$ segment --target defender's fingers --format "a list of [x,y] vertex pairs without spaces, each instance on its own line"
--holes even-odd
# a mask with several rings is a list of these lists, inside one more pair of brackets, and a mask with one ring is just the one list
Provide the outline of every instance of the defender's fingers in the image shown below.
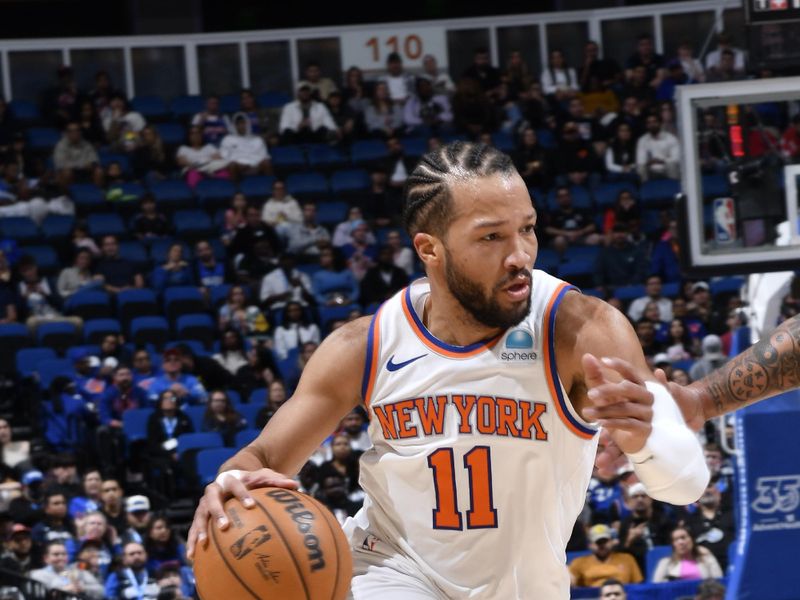
[[605,383],[591,389],[587,392],[587,396],[595,407],[608,405],[622,402],[633,401],[647,405],[652,405],[654,400],[652,394],[647,388],[642,385],[627,380],[619,383]]

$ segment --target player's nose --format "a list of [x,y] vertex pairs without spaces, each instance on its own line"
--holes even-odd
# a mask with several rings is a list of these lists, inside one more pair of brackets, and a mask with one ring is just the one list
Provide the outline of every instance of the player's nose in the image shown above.
[[515,239],[513,246],[506,257],[504,266],[509,270],[531,269],[533,266],[533,262],[535,255],[535,244],[532,248],[530,243],[520,236]]

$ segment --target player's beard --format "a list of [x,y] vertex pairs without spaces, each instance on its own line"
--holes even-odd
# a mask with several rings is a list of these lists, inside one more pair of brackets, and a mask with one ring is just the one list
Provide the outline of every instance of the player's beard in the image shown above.
[[[505,330],[521,323],[530,311],[531,301],[530,290],[528,297],[524,303],[519,303],[512,308],[504,310],[500,305],[496,298],[497,293],[519,275],[520,271],[510,274],[495,285],[490,293],[486,294],[480,285],[472,281],[457,268],[449,252],[445,248],[446,262],[444,271],[449,290],[452,294],[475,321],[487,327]],[[531,285],[530,272],[527,272],[528,277],[527,284]]]

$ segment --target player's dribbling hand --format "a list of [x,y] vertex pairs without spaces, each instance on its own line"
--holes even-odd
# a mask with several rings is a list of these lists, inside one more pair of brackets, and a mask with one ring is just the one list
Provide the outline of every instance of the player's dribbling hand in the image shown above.
[[588,353],[583,356],[584,379],[588,389],[588,397],[593,405],[584,409],[584,417],[599,422],[609,433],[616,446],[622,451],[628,454],[634,453],[642,449],[652,430],[653,402],[653,395],[646,387],[643,379],[629,362],[616,358],[603,358],[602,361]]
[[200,544],[206,546],[208,538],[207,528],[211,518],[221,530],[227,529],[230,523],[224,511],[224,502],[230,497],[236,497],[246,509],[254,507],[255,503],[249,492],[250,489],[265,487],[278,487],[290,489],[295,489],[299,486],[293,479],[267,468],[242,473],[239,479],[230,475],[224,480],[225,490],[218,483],[213,482],[206,486],[204,494],[197,507],[187,540],[187,555],[189,559],[193,559],[196,545]]

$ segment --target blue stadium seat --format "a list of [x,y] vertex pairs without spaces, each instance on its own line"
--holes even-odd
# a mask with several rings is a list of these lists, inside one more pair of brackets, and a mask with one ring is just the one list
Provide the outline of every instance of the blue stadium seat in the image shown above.
[[241,102],[239,94],[227,94],[220,97],[220,111],[221,113],[230,115],[241,110]]
[[9,108],[14,117],[18,120],[27,125],[41,121],[41,115],[39,108],[35,102],[29,100],[15,99],[8,103]]
[[45,359],[41,360],[36,363],[35,371],[38,375],[40,389],[46,390],[54,379],[59,376],[65,376],[73,378],[75,374],[73,363],[71,360],[64,358],[57,358],[53,359]]
[[34,259],[39,269],[40,273],[47,276],[56,275],[62,266],[60,259],[55,249],[51,246],[42,246],[36,245],[34,246],[26,246],[21,249],[23,255],[26,255]]
[[702,175],[702,191],[704,199],[713,199],[721,197],[728,197],[730,194],[730,185],[726,176],[719,174]]
[[662,285],[662,296],[675,299],[679,295],[680,291],[680,282],[664,282]]
[[119,164],[121,171],[125,174],[131,174],[131,167],[130,160],[127,155],[123,154],[103,151],[102,148],[98,153],[101,166],[107,168],[110,164],[115,163]]
[[338,170],[331,175],[330,185],[333,195],[337,198],[360,193],[368,191],[371,184],[369,173],[364,169],[349,169],[347,170]]
[[648,235],[653,236],[661,231],[662,227],[662,215],[661,217],[662,210],[658,209],[642,210],[641,227],[642,231]]
[[111,298],[107,292],[97,289],[80,290],[67,298],[64,304],[64,309],[67,314],[78,316],[84,319],[99,318],[106,318],[111,317],[112,311]]
[[208,315],[203,313],[197,314],[186,314],[179,316],[176,321],[175,332],[177,338],[191,340],[199,340],[208,350],[212,347],[216,332],[215,324],[212,318]]
[[164,145],[169,146],[178,146],[185,142],[187,135],[185,127],[182,124],[170,122],[171,123],[160,123],[155,125]]
[[182,408],[183,412],[188,416],[192,423],[195,431],[197,432],[201,431],[202,426],[205,413],[208,408],[204,405],[187,405]]
[[210,289],[210,302],[213,309],[217,310],[223,303],[227,301],[227,296],[231,288],[231,284],[222,284],[211,288]]
[[59,355],[63,355],[69,346],[79,343],[78,332],[76,326],[68,322],[44,322],[37,327],[36,334],[37,345],[53,348]]
[[629,182],[605,182],[597,186],[593,192],[595,203],[598,209],[604,209],[612,207],[615,203],[620,193],[624,190],[631,192],[635,196],[639,195],[635,185]]
[[131,205],[141,200],[147,190],[141,184],[134,182],[124,182],[126,183],[116,184],[110,187],[109,193],[119,190],[120,195],[126,199],[119,204],[121,205]]
[[320,202],[316,205],[317,215],[317,222],[322,225],[334,226],[346,220],[349,207],[347,203],[339,201],[330,201],[328,202]]
[[122,330],[120,323],[117,319],[107,318],[98,318],[85,321],[83,331],[84,341],[89,344],[100,344],[105,336],[109,334],[121,334]]
[[684,370],[688,373],[696,361],[693,359],[686,359],[684,360],[675,361],[671,364],[673,369],[680,369]]
[[271,160],[273,168],[278,172],[285,172],[307,169],[307,161],[305,153],[302,147],[298,145],[287,145],[274,147],[270,149]]
[[173,286],[165,289],[163,295],[163,301],[164,313],[170,322],[175,321],[179,315],[197,313],[202,313],[205,309],[205,303],[203,297],[198,288],[190,286]]
[[191,339],[181,339],[167,342],[165,345],[164,350],[179,346],[187,346],[195,355],[206,356],[210,354],[207,348],[199,341]]
[[646,580],[650,580],[655,572],[658,562],[663,558],[670,556],[672,553],[672,547],[669,545],[657,545],[652,547],[647,551],[646,560],[646,572],[645,576]]
[[293,99],[290,95],[283,92],[275,91],[268,91],[258,95],[257,100],[260,107],[267,108],[281,108]]
[[[241,395],[236,391],[232,389],[226,389],[225,392],[234,407],[238,410],[238,406],[242,403]],[[245,341],[246,348],[250,346]],[[219,339],[215,342],[219,344]],[[218,351],[218,347],[216,350]]]
[[195,114],[204,110],[204,100],[202,96],[196,95],[182,95],[174,98],[170,104],[170,110],[173,116],[181,120],[191,119]]
[[217,178],[209,178],[200,181],[196,186],[194,191],[198,199],[200,205],[205,209],[214,209],[227,207],[231,199],[236,192],[236,186],[229,180]]
[[29,147],[34,151],[45,152],[52,152],[55,146],[60,139],[62,134],[56,128],[50,127],[32,127],[27,130],[27,139]]
[[22,243],[31,242],[39,239],[40,235],[37,225],[33,220],[27,217],[4,217],[0,219],[0,233],[5,238],[13,240]]
[[91,236],[99,239],[107,235],[113,235],[119,237],[127,236],[127,230],[124,222],[122,218],[118,213],[113,212],[111,213],[93,213],[88,215],[87,220],[88,231]]
[[206,485],[214,480],[217,474],[219,467],[236,453],[238,449],[230,448],[210,448],[201,450],[197,454],[196,460],[197,468],[197,474],[202,485]]
[[95,344],[83,344],[76,346],[72,346],[67,350],[66,357],[68,360],[74,364],[78,356],[86,355],[99,357],[101,353],[101,349],[99,345]]
[[405,137],[401,139],[401,144],[404,150],[405,157],[419,158],[426,153],[428,148],[427,139],[423,137]]
[[144,440],[147,438],[147,424],[150,416],[154,411],[150,408],[141,408],[137,409],[129,409],[122,413],[123,432],[129,442]]
[[389,158],[388,151],[384,142],[377,140],[362,140],[354,142],[351,148],[351,161],[355,166],[362,167],[368,167],[375,166]]
[[720,294],[738,294],[746,280],[744,277],[734,276],[718,278],[710,281],[709,287],[711,295],[715,297]]
[[173,217],[176,234],[182,238],[188,238],[192,240],[211,236],[214,231],[214,226],[207,212],[198,209],[176,210]]
[[321,266],[317,263],[304,263],[302,264],[298,264],[295,268],[304,273],[308,275],[309,277],[321,269]]
[[141,345],[149,343],[159,350],[165,345],[169,338],[169,329],[167,321],[164,317],[156,316],[140,316],[132,319],[130,325],[130,340],[137,345]]
[[599,256],[601,251],[600,246],[569,246],[564,254],[564,261],[569,262],[575,260],[587,260],[595,263]]
[[308,165],[313,169],[318,169],[328,171],[345,167],[349,162],[349,158],[339,149],[326,144],[314,144],[307,147],[307,151]]
[[148,121],[157,120],[163,120],[169,117],[170,113],[168,106],[161,96],[153,95],[145,95],[141,96],[137,96],[131,99],[131,108],[135,111],[140,113]]
[[288,176],[286,180],[287,191],[299,200],[311,200],[318,201],[326,198],[328,194],[328,181],[324,174],[317,172],[305,172],[303,173],[294,173]]
[[242,404],[237,406],[237,410],[246,420],[250,428],[258,429],[257,428],[256,422],[258,413],[264,408],[264,404],[257,405],[253,404]]
[[38,363],[47,360],[57,360],[58,358],[55,352],[50,348],[41,348],[35,347],[33,348],[23,348],[17,351],[15,359],[15,367],[20,376],[24,378],[30,377],[37,372],[37,367]]
[[547,248],[539,248],[535,264],[535,267],[548,273],[553,274],[557,272],[561,259],[558,253],[554,250]]
[[272,187],[276,179],[274,176],[249,176],[242,179],[239,185],[239,190],[248,198],[268,198],[272,192]]
[[265,406],[269,395],[269,390],[265,387],[260,388],[256,388],[251,391],[248,400],[248,405],[256,405],[261,407]]
[[150,189],[159,207],[163,210],[174,210],[178,209],[191,208],[195,206],[195,200],[191,189],[183,180],[165,180],[151,184]]
[[670,179],[655,179],[645,182],[640,189],[640,198],[644,208],[663,207],[671,206],[674,202],[675,198],[680,191],[680,182]]
[[324,332],[327,333],[330,322],[335,320],[348,318],[347,317],[353,309],[361,309],[357,303],[345,306],[319,306],[319,311],[320,325]]
[[234,445],[235,448],[240,449],[248,445],[257,438],[261,431],[260,429],[254,428],[250,428],[239,431],[236,435]]
[[75,204],[77,211],[81,214],[87,214],[93,211],[100,210],[104,210],[108,209],[105,193],[100,187],[90,183],[83,183],[81,184],[74,184],[69,186],[69,195]]
[[557,141],[555,135],[550,130],[546,129],[539,129],[536,131],[539,144],[544,148],[550,150],[557,148]]
[[646,295],[645,289],[645,285],[631,285],[618,287],[614,291],[614,297],[624,302],[628,302]]
[[[0,355],[9,365],[13,359],[16,352],[32,345],[32,341],[29,330],[25,325],[18,323],[9,323],[5,324],[0,324]],[[0,367],[8,366],[3,363]]]
[[177,437],[177,452],[179,456],[189,450],[196,450],[212,448],[220,448],[225,446],[221,435],[216,432],[195,432],[182,434]]
[[576,259],[568,262],[561,263],[558,267],[558,277],[578,286],[585,286],[591,282],[596,268],[596,264],[594,260],[580,259]]
[[383,245],[387,243],[389,234],[393,232],[399,233],[401,238],[402,244],[411,248],[412,242],[408,235],[404,229],[395,227],[383,227],[377,229],[375,232],[378,244]]
[[132,241],[119,241],[119,249],[120,257],[133,263],[136,268],[142,271],[150,271],[150,261],[146,247],[141,241],[134,240]]
[[516,148],[516,144],[514,138],[509,132],[501,130],[496,132],[491,135],[492,143],[497,149],[507,153],[513,152]]
[[75,224],[75,217],[68,215],[49,214],[41,223],[41,232],[46,241],[56,241],[65,239],[69,237]]

